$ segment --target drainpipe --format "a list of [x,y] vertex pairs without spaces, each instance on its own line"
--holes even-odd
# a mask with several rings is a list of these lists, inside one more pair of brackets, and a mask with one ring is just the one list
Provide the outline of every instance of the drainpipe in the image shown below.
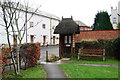
[[50,20],[50,44],[52,44],[52,26],[51,17]]

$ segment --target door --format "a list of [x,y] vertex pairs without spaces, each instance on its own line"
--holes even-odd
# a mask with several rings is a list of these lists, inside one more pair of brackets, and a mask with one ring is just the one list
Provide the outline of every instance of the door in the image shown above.
[[53,36],[53,44],[55,44],[55,36]]
[[70,58],[71,56],[71,47],[72,39],[72,35],[65,35],[64,38],[64,44],[65,48],[64,49],[64,53],[63,57],[66,58]]
[[46,44],[46,36],[43,36],[43,46],[47,45]]
[[30,40],[32,44],[34,41],[34,35],[30,35]]

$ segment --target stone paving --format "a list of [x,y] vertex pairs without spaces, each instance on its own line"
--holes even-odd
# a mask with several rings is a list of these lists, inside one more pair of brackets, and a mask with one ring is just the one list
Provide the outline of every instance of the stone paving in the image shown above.
[[61,78],[63,79],[61,80],[65,79],[66,80],[67,78],[67,77],[64,73],[59,66],[59,64],[66,64],[79,65],[93,66],[98,66],[111,67],[120,67],[120,65],[110,65],[96,64],[89,64],[75,63],[67,63],[63,62],[64,60],[68,60],[66,59],[63,60],[63,58],[61,62],[61,60],[60,60],[56,62],[41,62],[41,64],[42,64],[44,68],[47,73],[47,78],[58,78],[56,79]]
[[42,64],[44,68],[47,73],[47,78],[67,78],[63,71],[61,70],[58,64],[54,63],[45,63],[47,64]]

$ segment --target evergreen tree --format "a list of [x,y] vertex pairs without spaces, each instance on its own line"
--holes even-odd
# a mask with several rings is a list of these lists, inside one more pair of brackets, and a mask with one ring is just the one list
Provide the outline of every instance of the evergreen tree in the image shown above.
[[120,23],[118,23],[117,28],[120,29]]
[[103,11],[104,12],[98,12],[96,15],[93,26],[94,27],[93,30],[112,30],[113,28],[111,23],[110,20],[108,13]]

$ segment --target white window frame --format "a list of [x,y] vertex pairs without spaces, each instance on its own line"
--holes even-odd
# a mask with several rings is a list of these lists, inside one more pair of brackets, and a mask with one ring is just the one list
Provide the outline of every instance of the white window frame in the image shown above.
[[29,25],[30,23],[30,27],[34,27],[34,22],[32,21],[30,21]]

